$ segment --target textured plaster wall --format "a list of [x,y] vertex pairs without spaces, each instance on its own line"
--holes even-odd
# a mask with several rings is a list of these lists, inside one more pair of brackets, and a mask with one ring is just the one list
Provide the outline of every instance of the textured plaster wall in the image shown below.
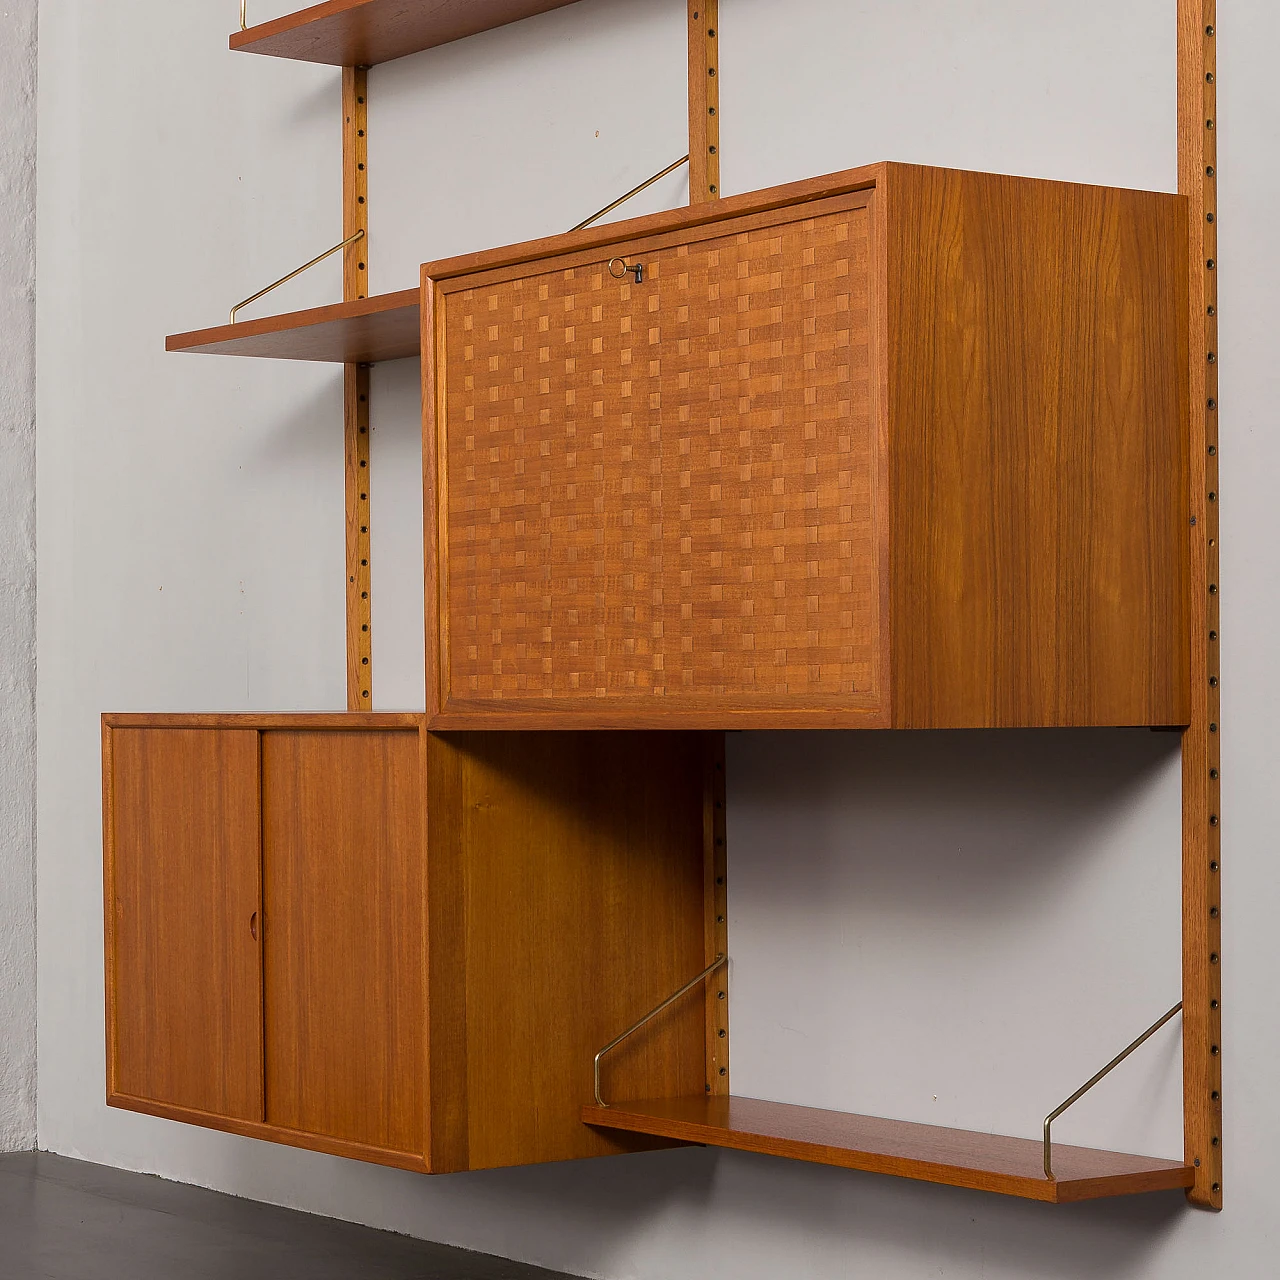
[[[232,0],[56,0],[41,7],[39,388],[40,1144],[52,1149],[612,1280],[1184,1280],[1275,1275],[1275,976],[1280,967],[1273,809],[1280,703],[1274,648],[1280,581],[1274,478],[1280,468],[1274,327],[1279,293],[1279,10],[1272,0],[1223,5],[1220,60],[1224,751],[1224,1084],[1227,1211],[1190,1212],[1177,1194],[1063,1208],[703,1149],[430,1180],[110,1110],[104,1107],[98,714],[105,710],[325,709],[344,705],[341,375],[323,367],[163,354],[163,334],[220,322],[228,305],[340,238],[338,73],[226,52]],[[1179,774],[1173,735],[1122,731],[1030,734],[735,734],[729,740],[731,1018],[733,1086],[746,1094],[1035,1136],[1040,1118],[1176,998],[1179,986]],[[1167,189],[1175,183],[1175,0],[721,0],[724,186],[736,192],[883,158]],[[373,70],[370,87],[370,271],[376,291],[414,286],[422,260],[562,230],[683,152],[685,50],[682,0],[585,0],[553,14]],[[376,703],[385,709],[423,705],[418,370],[407,360],[375,370],[373,456]],[[1180,1150],[1180,1045],[1173,1025],[1063,1119],[1061,1139],[1171,1155]],[[281,310],[338,297],[338,270],[330,263],[277,299]],[[648,193],[636,211],[685,199],[679,178]],[[297,0],[253,0],[255,20],[297,7]]]
[[36,988],[34,804],[35,800],[35,399],[34,298],[35,276],[36,0],[0,0],[0,1151],[32,1148],[35,1144],[36,1050]]

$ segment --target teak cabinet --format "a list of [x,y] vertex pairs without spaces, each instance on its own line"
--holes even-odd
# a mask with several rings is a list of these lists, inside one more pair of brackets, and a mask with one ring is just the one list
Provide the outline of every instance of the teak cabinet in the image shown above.
[[[433,1173],[599,1155],[670,1143],[585,1127],[579,1109],[591,1095],[593,1054],[708,963],[707,887],[718,742],[709,734],[551,734],[543,741],[493,734],[428,735],[421,716],[115,716],[104,718],[109,1103],[116,1106],[341,1155]],[[692,997],[607,1060],[604,1087],[619,1100],[723,1092],[705,1003]]]
[[423,267],[423,324],[429,718],[436,728],[671,727],[979,727],[1185,724],[1189,716],[1186,201],[1176,196],[887,164]]

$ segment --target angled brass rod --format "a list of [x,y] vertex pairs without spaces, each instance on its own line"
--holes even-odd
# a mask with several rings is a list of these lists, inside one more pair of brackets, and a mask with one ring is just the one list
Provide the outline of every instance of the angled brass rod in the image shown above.
[[616,1037],[597,1053],[594,1062],[594,1081],[596,1103],[603,1108],[610,1106],[603,1099],[601,1091],[601,1066],[603,1058],[610,1052],[633,1034],[641,1029],[669,1007],[715,972],[727,962],[727,956],[722,954],[716,957],[715,961],[702,972]]
[[1043,1164],[1046,1178],[1053,1182],[1052,1162],[1051,1124],[1056,1119],[1182,1010],[1181,1000],[1087,1082],[1045,1118],[1043,1133]]
[[577,231],[586,228],[630,199],[689,161],[690,157],[686,155],[649,178],[616,200],[571,229],[571,231]]
[[289,282],[304,272],[364,237],[366,232],[362,228],[354,234],[277,281],[232,307],[230,314],[230,323],[234,324],[239,311],[279,287]]
[[243,31],[248,29],[247,24],[247,0],[241,0],[240,5],[240,29]]

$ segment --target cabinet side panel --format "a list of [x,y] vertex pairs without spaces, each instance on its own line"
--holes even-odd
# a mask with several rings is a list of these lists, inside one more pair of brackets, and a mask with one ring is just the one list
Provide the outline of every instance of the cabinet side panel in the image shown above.
[[[593,1059],[598,1050],[704,969],[704,832],[705,740],[699,734],[449,734],[448,742],[459,754],[461,843],[466,852],[466,1016],[469,1161],[472,1168],[567,1159],[667,1144],[589,1129],[580,1122],[581,1107],[593,1098]],[[605,1059],[602,1083],[606,1100],[703,1095],[707,1088],[706,1013],[702,991],[694,991]]]
[[424,1022],[423,797],[418,735],[411,731],[347,733],[273,731],[263,734],[263,825],[266,1120],[271,1125],[392,1151],[421,1155],[424,1149],[423,1100]]
[[905,727],[1180,724],[1188,715],[1185,202],[1175,196],[891,165],[887,194],[889,268],[895,724]]
[[247,731],[116,729],[110,731],[110,873],[108,909],[111,914],[110,1001],[111,1093],[244,1121],[263,1120],[261,973],[254,917],[259,907],[258,733]]
[[463,779],[466,756],[453,739],[424,733],[427,785],[427,991],[427,1080],[428,1084],[427,1161],[431,1173],[462,1172],[470,1167],[468,1150],[467,999],[466,936],[467,909],[466,844],[462,817],[465,801]]

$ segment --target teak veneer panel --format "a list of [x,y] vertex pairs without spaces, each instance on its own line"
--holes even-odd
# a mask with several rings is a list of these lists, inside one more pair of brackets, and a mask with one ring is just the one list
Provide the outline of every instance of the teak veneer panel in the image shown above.
[[227,325],[166,337],[166,351],[353,364],[364,364],[418,357],[420,349],[419,292],[409,290]]
[[112,732],[104,761],[105,845],[109,1093],[251,1121],[263,1120],[261,965],[255,918],[259,901],[258,735],[254,732],[134,729]]
[[262,735],[264,976],[267,1122],[370,1147],[419,1154],[424,1150],[425,958],[425,811],[419,735],[411,731],[350,733],[277,731]]
[[[429,769],[430,820],[431,1068],[434,1100],[430,1164],[438,1172],[604,1155],[660,1143],[585,1128],[578,1117],[583,1100],[592,1097],[594,1055],[602,1046],[704,968],[704,740],[697,734],[458,734],[433,738]],[[603,1084],[610,1098],[701,1091],[707,1086],[705,1007],[693,993],[659,1022],[617,1049],[604,1063]]]
[[339,66],[373,66],[568,5],[575,0],[331,0],[230,35],[230,49]]
[[888,367],[892,475],[894,723],[904,727],[968,727],[1181,724],[1189,711],[1186,458],[1185,201],[1168,195],[895,165],[885,195],[890,269]]
[[[423,267],[424,451],[427,529],[428,714],[433,727],[1007,727],[1185,723],[1188,708],[1185,201],[1174,196],[899,165],[882,165]],[[613,258],[645,265],[644,283],[609,273]]]
[[[723,749],[717,734],[428,734],[423,715],[104,716],[110,1105],[338,1155],[432,1173],[585,1157],[669,1145],[661,1138],[597,1131],[580,1123],[597,1049],[705,967],[716,938],[707,868],[716,859],[712,761]],[[710,1083],[706,1003],[694,994],[610,1057],[603,1078],[611,1098],[704,1091]]]
[[1183,1188],[1192,1184],[1195,1170],[1179,1162],[1055,1144],[1052,1152],[1056,1180],[1045,1179],[1041,1142],[735,1097],[692,1097],[582,1109],[583,1121],[591,1125],[913,1179],[1057,1203]]

